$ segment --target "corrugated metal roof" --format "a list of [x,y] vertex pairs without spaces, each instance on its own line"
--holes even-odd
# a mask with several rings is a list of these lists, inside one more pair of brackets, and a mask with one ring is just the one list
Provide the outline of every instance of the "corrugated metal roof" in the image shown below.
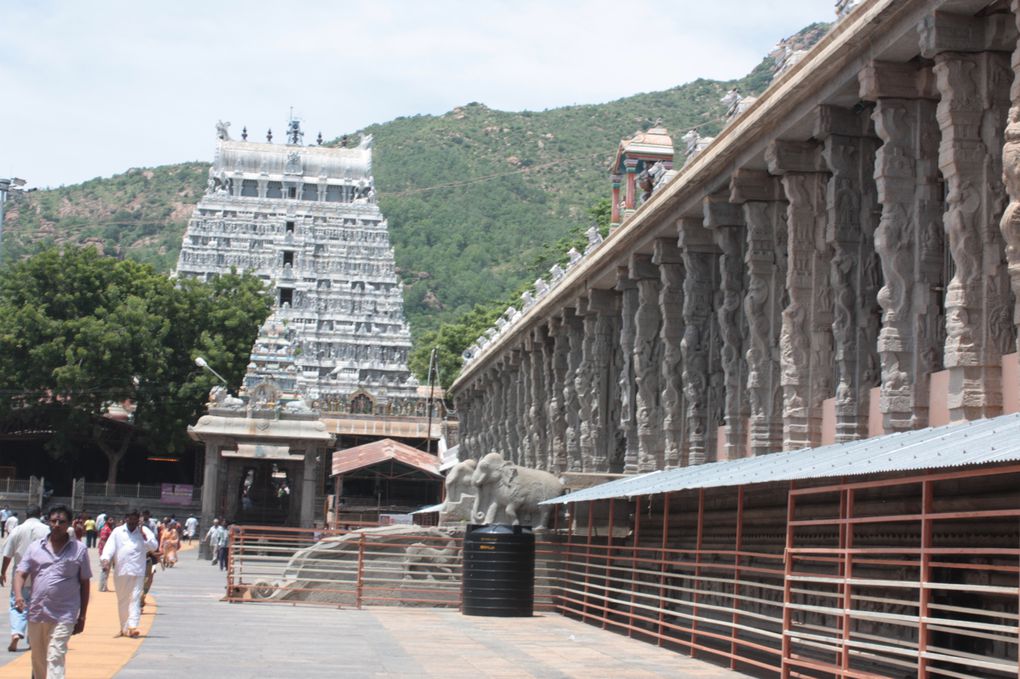
[[549,500],[544,505],[659,494],[681,490],[832,477],[842,477],[1020,461],[1020,414],[1010,414],[994,418],[880,436],[848,443],[837,444],[644,474],[599,485]]
[[384,439],[374,442],[333,452],[331,475],[343,474],[391,459],[434,476],[440,477],[438,458],[432,455],[391,439]]

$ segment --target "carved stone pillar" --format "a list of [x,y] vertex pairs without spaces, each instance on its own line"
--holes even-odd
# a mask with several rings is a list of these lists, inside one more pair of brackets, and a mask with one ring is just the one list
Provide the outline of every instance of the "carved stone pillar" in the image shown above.
[[744,314],[748,320],[747,385],[750,408],[750,453],[755,456],[782,450],[782,423],[779,344],[787,263],[786,206],[782,187],[777,179],[765,172],[738,169],[730,179],[730,202],[743,205],[746,234],[745,260],[749,286],[744,301]]
[[539,326],[533,330],[529,339],[529,352],[532,358],[530,366],[531,399],[529,411],[529,417],[533,423],[532,435],[533,439],[532,444],[533,454],[531,467],[539,469],[546,469],[548,459],[547,438],[547,422],[546,418],[547,398],[545,385],[546,345],[546,334],[543,326]]
[[783,446],[786,451],[821,445],[823,401],[834,394],[833,376],[832,299],[829,277],[831,256],[826,237],[826,189],[829,176],[821,171],[824,167],[819,146],[813,142],[772,141],[765,151],[771,174],[780,175],[787,201],[787,242],[788,262],[786,285],[789,301],[782,314],[782,328],[780,336],[780,381],[783,387]]
[[528,346],[523,346],[521,353],[521,387],[519,391],[524,426],[522,431],[520,465],[528,467],[534,467],[535,461],[536,424],[533,418],[534,402],[533,393],[532,366],[537,359]]
[[832,251],[829,279],[833,302],[833,334],[835,358],[835,442],[854,441],[867,435],[870,389],[880,383],[877,343],[881,319],[877,296],[882,284],[880,263],[874,245],[874,234],[878,224],[877,191],[873,177],[875,152],[879,142],[874,136],[869,112],[860,112],[823,105],[816,116],[814,138],[823,140],[822,156],[831,175],[826,188],[826,241]]
[[659,387],[661,348],[659,339],[662,320],[659,304],[660,277],[657,267],[652,263],[650,255],[637,253],[631,255],[629,263],[629,276],[636,281],[638,292],[638,303],[635,315],[634,368],[636,391],[636,412],[638,439],[638,469],[641,473],[663,468],[663,441],[661,423],[661,395]]
[[578,440],[581,462],[581,471],[591,471],[594,455],[594,445],[592,435],[592,412],[595,399],[593,384],[593,353],[595,341],[595,328],[598,315],[589,311],[587,297],[582,297],[577,302],[576,313],[582,320],[582,330],[581,359],[575,378],[575,385],[579,406],[579,421]]
[[714,294],[718,287],[717,265],[719,252],[714,243],[712,233],[703,227],[703,218],[682,218],[679,223],[679,244],[682,252],[685,275],[683,286],[683,335],[680,345],[683,361],[682,379],[686,406],[688,459],[684,461],[685,466],[701,464],[716,459],[715,432],[719,421],[713,419],[713,409],[717,418],[721,404],[713,408],[713,401],[721,401],[721,389],[717,395],[712,389],[713,365],[713,344],[717,342],[714,326]]
[[877,346],[882,362],[881,408],[886,432],[899,431],[927,426],[930,373],[941,369],[945,330],[942,312],[942,296],[946,281],[941,187],[938,175],[938,130],[935,117],[934,80],[930,69],[907,64],[872,62],[860,74],[861,99],[877,102],[872,116],[882,145],[876,153],[875,178],[883,214],[874,238],[882,266],[884,285],[877,298],[883,310],[883,325]]
[[619,267],[616,288],[621,293],[620,312],[620,369],[618,376],[620,411],[619,427],[624,436],[624,473],[636,473],[638,469],[638,447],[636,404],[636,384],[634,370],[635,320],[638,303],[638,291],[635,282],[631,280],[625,267]]
[[[944,227],[955,270],[948,286],[945,302],[946,332],[944,363],[949,372],[948,404],[952,420],[977,419],[1002,413],[1001,356],[1014,350],[1015,336],[1009,310],[1012,304],[1003,238],[999,226],[1005,204],[1001,153],[1009,103],[1008,84],[1012,77],[1007,50],[1016,45],[1016,31],[1003,14],[980,18],[936,12],[925,21],[921,35],[922,55],[935,59],[934,72],[940,99],[935,113],[943,136],[939,148],[939,166],[947,187]],[[961,32],[971,39],[960,40]]]
[[720,332],[724,395],[723,418],[725,424],[724,439],[718,442],[718,458],[734,459],[744,457],[747,449],[747,436],[745,422],[749,414],[746,392],[747,372],[746,354],[747,320],[741,308],[747,291],[744,258],[744,244],[745,238],[743,212],[739,205],[728,202],[728,195],[706,197],[704,204],[704,226],[713,230],[714,242],[721,251],[718,264],[721,296],[717,309],[717,324]]
[[568,370],[565,381],[564,396],[566,416],[565,446],[568,471],[582,471],[581,454],[579,441],[581,421],[581,409],[576,384],[582,357],[584,335],[582,318],[578,317],[572,308],[565,308],[563,314],[563,320],[569,341]]
[[[544,424],[543,435],[544,465],[542,469],[550,471],[555,471],[553,456],[553,425],[551,409],[553,400],[557,398],[557,388],[555,383],[554,364],[554,338],[551,332],[550,323],[547,322],[541,326],[543,366],[543,381],[545,398],[543,405],[543,420]],[[562,398],[562,390],[560,390],[558,398]]]
[[684,287],[685,269],[682,253],[672,239],[657,239],[654,244],[653,263],[659,267],[661,287],[659,302],[662,324],[660,338],[662,346],[662,355],[660,379],[662,412],[662,426],[664,438],[664,466],[668,469],[681,466],[686,459],[685,438],[687,415],[684,400],[684,385],[682,341],[684,334]]
[[508,376],[507,389],[507,443],[508,447],[505,455],[517,462],[520,458],[522,435],[522,424],[520,396],[522,378],[520,356],[519,350],[509,350],[506,359],[506,371]]
[[506,441],[509,419],[507,415],[505,397],[508,386],[508,377],[506,367],[502,359],[497,359],[494,363],[494,368],[492,372],[492,383],[490,389],[494,419],[492,425],[494,433],[494,449],[499,451],[505,455],[507,454]]
[[566,472],[566,434],[567,424],[564,391],[569,368],[569,338],[562,317],[554,317],[549,320],[549,333],[553,340],[552,359],[552,376],[549,407],[550,455],[551,455],[550,470],[554,473]]
[[[1008,271],[1012,289],[1014,303],[1013,320],[1018,338],[1017,350],[1020,351],[1020,42],[1013,53],[1011,62],[1014,78],[1010,93],[1011,102],[1005,134],[1003,150],[1003,177],[1009,201],[1000,223],[1001,232],[1005,243]],[[1012,0],[1011,9],[1017,24],[1020,30],[1020,0]]]
[[593,453],[591,465],[587,469],[594,472],[605,472],[609,470],[610,438],[609,426],[610,394],[612,347],[612,335],[615,328],[614,318],[617,313],[617,294],[612,291],[593,289],[588,294],[586,325],[589,317],[594,318],[593,340],[591,348],[591,383],[592,395],[589,422],[589,433],[592,443]]

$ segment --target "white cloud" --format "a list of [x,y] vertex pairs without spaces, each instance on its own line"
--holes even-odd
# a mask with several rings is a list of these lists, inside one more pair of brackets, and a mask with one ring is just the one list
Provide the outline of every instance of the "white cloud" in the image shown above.
[[69,0],[5,6],[0,29],[0,175],[26,176],[32,185],[56,185],[119,172],[131,167],[210,158],[215,120],[231,120],[236,134],[245,123],[253,137],[261,138],[267,127],[282,135],[290,105],[305,117],[306,131],[331,136],[403,115],[439,114],[473,100],[504,110],[538,109],[611,100],[638,92],[665,89],[699,77],[736,78],[753,68],[775,42],[811,22],[832,20],[832,0],[721,3],[584,0],[458,1],[292,2],[162,3],[116,2],[76,3]]

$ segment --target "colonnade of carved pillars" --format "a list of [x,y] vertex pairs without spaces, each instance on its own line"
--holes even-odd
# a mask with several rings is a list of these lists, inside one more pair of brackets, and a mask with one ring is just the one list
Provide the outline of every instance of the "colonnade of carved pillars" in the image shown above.
[[970,419],[1002,412],[1001,357],[1016,350],[1020,292],[1020,51],[1017,47],[1017,0],[1012,12],[977,18],[935,13],[919,28],[922,59],[904,63],[871,62],[859,73],[860,104],[852,108],[817,107],[811,141],[772,141],[765,152],[768,171],[741,168],[732,173],[727,190],[705,198],[702,217],[679,219],[678,237],[655,240],[652,254],[631,253],[612,290],[592,290],[532,331],[525,342],[486,370],[458,400],[464,420],[464,441],[473,454],[497,448],[523,464],[561,471],[643,471],[820,444],[824,399],[835,398],[835,441],[852,441],[867,434],[870,390],[878,385],[885,432],[927,425],[930,374],[947,368],[951,419]]

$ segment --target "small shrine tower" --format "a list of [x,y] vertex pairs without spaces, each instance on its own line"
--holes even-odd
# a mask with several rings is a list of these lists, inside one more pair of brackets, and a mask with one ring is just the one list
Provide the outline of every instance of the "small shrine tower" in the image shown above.
[[[646,131],[637,133],[629,139],[621,140],[611,168],[612,192],[612,212],[611,221],[614,226],[619,225],[625,217],[650,195],[654,186],[661,177],[673,167],[674,152],[672,139],[660,120],[653,127]],[[639,201],[637,191],[639,187],[645,190]],[[620,197],[621,185],[625,180],[624,197]]]

